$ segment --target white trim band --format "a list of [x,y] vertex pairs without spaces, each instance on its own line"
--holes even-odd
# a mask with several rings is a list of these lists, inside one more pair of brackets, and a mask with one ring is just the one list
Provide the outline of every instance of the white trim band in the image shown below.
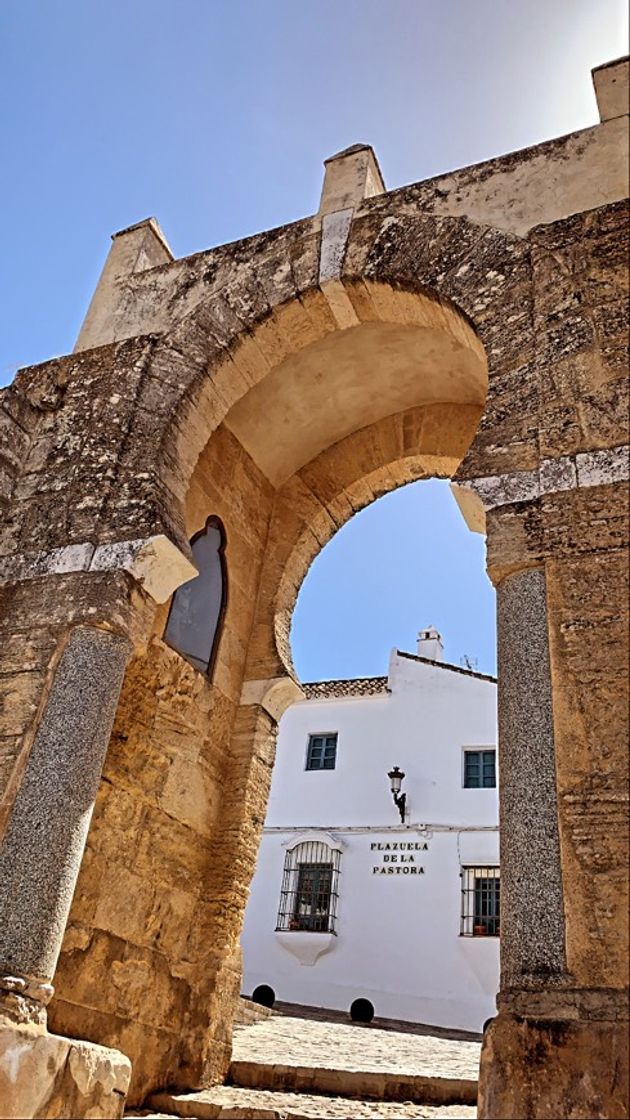
[[198,574],[197,570],[188,558],[162,533],[148,538],[109,543],[96,546],[87,542],[35,553],[22,553],[0,558],[0,583],[4,583],[79,572],[108,571],[127,571],[157,603],[165,602],[178,587]]
[[451,483],[451,488],[470,529],[477,532],[485,532],[485,515],[488,511],[503,506],[532,501],[545,495],[612,484],[627,481],[630,476],[630,448],[626,445],[618,447],[578,453],[573,456],[542,460],[539,469]]

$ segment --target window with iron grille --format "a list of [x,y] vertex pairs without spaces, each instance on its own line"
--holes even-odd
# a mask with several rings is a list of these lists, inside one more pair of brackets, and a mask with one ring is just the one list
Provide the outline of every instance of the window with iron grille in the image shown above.
[[307,842],[298,845],[286,853],[276,930],[281,931],[335,932],[340,856],[340,852],[319,841]]
[[466,936],[499,936],[500,930],[500,871],[497,866],[489,867],[463,867],[461,873],[462,885],[461,935]]
[[493,748],[488,750],[464,750],[464,788],[496,788],[496,752]]
[[306,770],[328,770],[336,768],[337,733],[329,733],[327,734],[315,734],[309,735],[306,762]]

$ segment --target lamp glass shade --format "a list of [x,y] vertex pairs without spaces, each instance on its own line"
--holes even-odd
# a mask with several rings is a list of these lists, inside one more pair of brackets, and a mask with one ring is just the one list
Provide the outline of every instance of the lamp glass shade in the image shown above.
[[400,792],[401,784],[405,774],[396,766],[387,774],[390,781],[392,793],[397,794]]

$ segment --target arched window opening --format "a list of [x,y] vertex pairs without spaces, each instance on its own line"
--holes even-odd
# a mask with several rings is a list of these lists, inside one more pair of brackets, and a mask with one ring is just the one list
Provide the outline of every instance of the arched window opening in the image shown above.
[[319,841],[307,841],[296,846],[286,853],[276,931],[335,932],[336,912],[337,907],[340,852]]
[[192,538],[191,547],[194,562],[199,571],[198,575],[178,588],[173,597],[164,636],[166,642],[201,672],[209,674],[212,670],[221,632],[227,597],[227,576],[225,562],[225,535],[222,523],[215,517],[210,517],[203,530]]

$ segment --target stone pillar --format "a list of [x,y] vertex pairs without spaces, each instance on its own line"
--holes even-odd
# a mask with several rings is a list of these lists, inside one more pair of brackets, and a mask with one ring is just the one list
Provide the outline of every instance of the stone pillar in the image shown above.
[[507,576],[497,587],[498,658],[500,667],[498,686],[501,866],[501,989],[503,997],[513,989],[545,987],[565,976],[565,937],[556,784],[552,697],[544,570],[531,568]]
[[57,668],[0,851],[0,989],[22,1000],[22,1012],[41,1022],[39,1008],[51,999],[51,985],[79,869],[131,642],[106,630],[78,627],[71,631]]
[[545,570],[531,568],[507,575],[498,583],[500,816],[502,897],[501,906],[501,988],[497,1001],[499,1013],[486,1029],[481,1059],[478,1116],[484,1120],[538,1120],[553,1116],[584,1120],[600,1120],[628,1116],[624,1088],[627,1066],[627,1037],[620,1003],[609,993],[582,989],[567,967],[565,916],[565,893],[572,885],[564,881],[557,795],[557,763],[554,737],[552,673],[550,664]]

